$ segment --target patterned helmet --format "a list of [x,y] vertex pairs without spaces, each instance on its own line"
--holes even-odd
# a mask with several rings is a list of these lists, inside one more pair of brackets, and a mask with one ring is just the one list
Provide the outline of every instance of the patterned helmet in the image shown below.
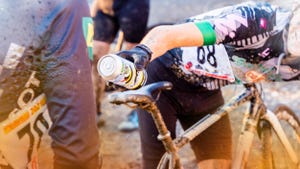
[[290,22],[290,25],[288,33],[288,37],[287,46],[288,51],[294,56],[300,56],[300,3],[298,2],[297,1],[294,9],[293,16]]

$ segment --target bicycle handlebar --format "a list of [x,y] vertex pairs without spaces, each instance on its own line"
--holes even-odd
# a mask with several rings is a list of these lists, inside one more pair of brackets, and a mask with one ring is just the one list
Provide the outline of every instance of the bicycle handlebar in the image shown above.
[[135,103],[136,104],[142,103],[145,104],[155,101],[154,97],[153,99],[153,93],[157,91],[168,90],[172,89],[173,86],[172,83],[165,81],[161,81],[163,82],[158,82],[146,85],[136,90],[129,90],[121,92],[113,93],[108,96],[108,101],[115,104]]

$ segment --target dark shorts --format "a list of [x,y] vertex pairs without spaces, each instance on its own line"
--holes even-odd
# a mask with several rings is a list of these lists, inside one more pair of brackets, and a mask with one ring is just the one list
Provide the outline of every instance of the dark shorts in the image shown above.
[[94,18],[94,39],[100,41],[111,43],[115,38],[120,28],[124,33],[124,38],[127,42],[136,43],[140,42],[146,32],[149,13],[149,0],[122,0],[118,1],[116,0],[113,6],[114,16],[110,16],[100,11],[99,10]]
[[[147,70],[149,78],[147,83],[152,83],[158,81],[169,81],[173,83],[173,89],[162,93],[157,103],[168,128],[170,131],[173,138],[175,137],[176,131],[176,121],[178,120],[184,129],[189,127],[207,114],[215,111],[219,106],[223,105],[224,101],[220,90],[209,91],[204,88],[193,86],[185,81],[176,77],[171,70],[167,68],[157,59],[150,63]],[[191,145],[198,161],[209,159],[231,159],[231,147],[232,135],[229,117],[226,116],[220,120],[192,141]],[[142,147],[143,159],[143,165],[144,169],[155,169],[161,157],[165,151],[163,146],[160,141],[157,140],[158,133],[155,127],[154,123],[150,114],[139,110],[139,123]]]

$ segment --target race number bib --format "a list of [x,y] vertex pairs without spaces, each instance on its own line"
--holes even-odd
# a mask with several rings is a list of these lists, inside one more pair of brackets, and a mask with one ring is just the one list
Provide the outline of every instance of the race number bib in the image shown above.
[[181,48],[183,52],[182,57],[182,63],[180,67],[184,72],[189,74],[190,73],[196,74],[200,76],[206,76],[224,80],[229,80],[227,81],[234,82],[235,80],[234,75],[232,70],[228,55],[226,51],[224,46],[220,44],[221,45],[214,45],[198,47],[185,47]]

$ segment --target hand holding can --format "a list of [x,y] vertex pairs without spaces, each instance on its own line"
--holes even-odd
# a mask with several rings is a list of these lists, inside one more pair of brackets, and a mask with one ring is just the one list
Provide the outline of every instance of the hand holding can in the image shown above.
[[105,80],[113,83],[117,85],[122,86],[128,89],[136,89],[141,87],[146,83],[147,79],[147,74],[145,70],[144,69],[140,70],[137,70],[134,63],[115,54],[110,54],[103,56],[98,62],[97,66],[97,70],[100,76]]
[[138,44],[133,48],[129,50],[124,50],[117,53],[116,55],[121,56],[121,57],[126,59],[129,60],[134,63],[136,69],[139,70],[145,69],[146,67],[149,63],[151,59],[152,53],[152,52],[150,49],[150,48],[143,44]]

